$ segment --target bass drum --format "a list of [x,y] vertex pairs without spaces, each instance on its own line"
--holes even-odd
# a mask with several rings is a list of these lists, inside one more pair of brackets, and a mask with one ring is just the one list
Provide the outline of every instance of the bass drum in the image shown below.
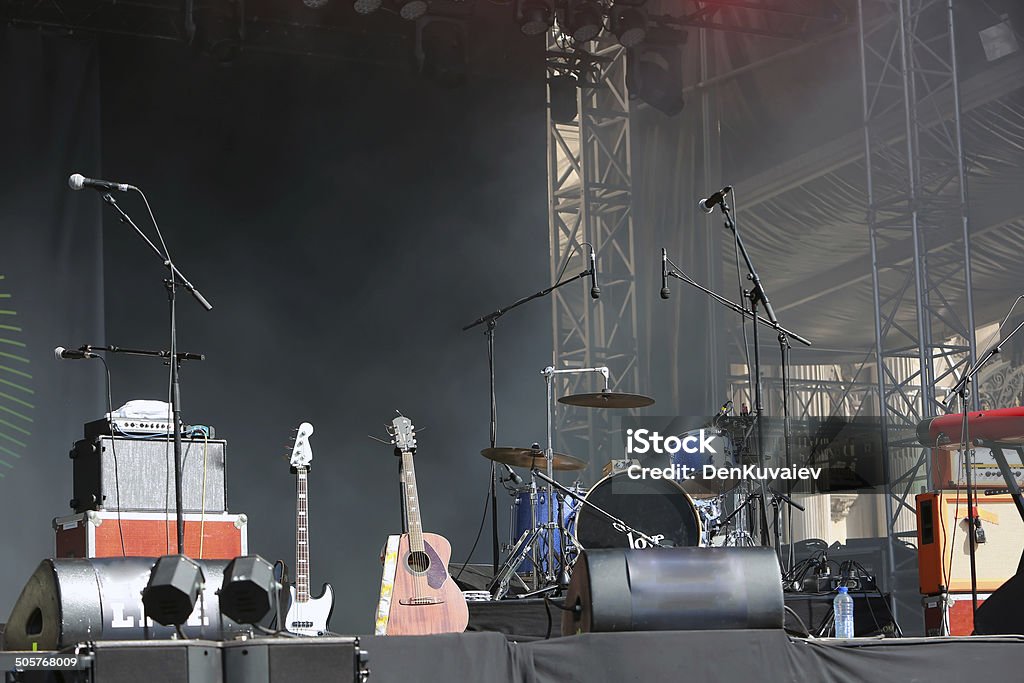
[[[639,531],[655,539],[665,546],[678,547],[702,546],[702,526],[698,510],[690,497],[676,481],[661,479],[633,479],[625,472],[618,472],[602,479],[591,488],[585,499]],[[577,512],[576,541],[584,549],[619,548],[645,548],[651,545],[643,538],[617,529],[611,522],[588,506],[582,504]]]

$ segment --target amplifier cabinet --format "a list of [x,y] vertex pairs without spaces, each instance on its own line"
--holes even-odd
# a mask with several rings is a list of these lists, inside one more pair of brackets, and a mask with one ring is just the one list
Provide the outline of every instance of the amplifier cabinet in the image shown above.
[[[921,595],[936,595],[941,593],[971,591],[970,572],[968,512],[966,491],[939,491],[916,495],[917,519],[919,586]],[[979,591],[992,592],[1015,574],[1024,549],[1024,525],[1011,497],[1007,495],[989,496],[982,495],[975,499],[986,542],[976,545],[977,586]]]
[[[174,506],[175,497],[173,444],[165,438],[134,438],[101,436],[94,439],[78,441],[72,451],[74,496],[70,506],[77,512],[96,510],[163,511]],[[190,512],[223,512],[227,510],[226,479],[226,440],[182,439],[182,476],[183,510]]]
[[[173,511],[168,515],[160,513],[120,512],[120,522],[116,511],[91,511],[55,519],[53,523],[56,534],[56,558],[97,558],[122,556],[121,538],[124,538],[124,555],[131,557],[155,557],[176,553],[176,521]],[[185,554],[196,559],[231,559],[248,553],[246,514],[185,514],[184,547]]]
[[[974,628],[974,623],[972,611],[972,597],[971,592],[945,594],[923,597],[922,602],[924,609],[925,635],[930,637],[943,635],[960,636],[972,635]],[[979,606],[988,598],[989,594],[979,592],[978,597]]]

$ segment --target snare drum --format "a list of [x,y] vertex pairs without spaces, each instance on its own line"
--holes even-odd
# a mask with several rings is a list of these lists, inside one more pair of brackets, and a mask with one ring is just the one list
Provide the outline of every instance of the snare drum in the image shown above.
[[[606,477],[591,488],[585,499],[639,531],[667,546],[677,547],[702,545],[702,527],[700,514],[691,498],[676,481],[661,479],[632,479],[624,471]],[[645,539],[617,529],[611,522],[588,506],[583,505],[577,514],[575,539],[583,549],[618,548],[644,548],[650,546]]]
[[[525,532],[533,529],[533,514],[530,503],[530,488],[528,485],[516,489],[512,505],[512,532],[511,537],[512,545]],[[562,525],[571,538],[575,531],[577,508],[581,505],[579,501],[566,495],[562,507]],[[536,518],[538,525],[546,524],[548,519],[547,491],[545,487],[538,487],[537,495],[538,499]],[[542,539],[536,546],[542,570],[546,569],[547,551],[547,543]],[[529,573],[533,571],[532,557],[528,556],[517,568],[518,573]],[[554,532],[555,542],[555,557],[561,552],[561,532],[557,527]],[[586,491],[578,484],[570,488],[576,493],[581,495]],[[555,499],[557,507],[558,499],[557,490]],[[554,516],[557,523],[557,508]]]

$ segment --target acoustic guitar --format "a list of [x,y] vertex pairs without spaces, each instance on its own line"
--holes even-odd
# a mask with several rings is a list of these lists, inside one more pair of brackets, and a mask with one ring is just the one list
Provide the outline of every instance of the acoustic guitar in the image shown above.
[[402,487],[408,532],[389,540],[389,547],[396,547],[393,582],[388,581],[388,563],[386,563],[380,603],[385,611],[378,614],[378,621],[383,621],[379,632],[389,635],[422,635],[465,631],[468,624],[468,609],[465,597],[447,572],[452,550],[449,541],[437,534],[423,532],[413,459],[416,444],[413,423],[406,416],[393,419],[391,431],[396,448],[402,459]]

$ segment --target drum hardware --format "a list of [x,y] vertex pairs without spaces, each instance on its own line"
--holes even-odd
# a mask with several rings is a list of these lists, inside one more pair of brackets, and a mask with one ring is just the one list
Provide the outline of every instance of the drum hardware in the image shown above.
[[563,485],[548,477],[538,470],[534,469],[532,474],[546,482],[550,488],[556,488],[563,493],[579,501],[584,507],[581,509],[589,509],[594,511],[610,522],[613,528],[631,539],[640,539],[647,543],[646,547],[672,547],[664,542],[664,538],[650,535],[631,526],[621,519],[613,515],[587,498],[579,495]]
[[[596,287],[596,261],[593,245],[586,243],[591,249],[590,268],[562,281],[561,276],[568,264],[568,258],[564,264],[558,280],[553,284],[531,295],[521,298],[509,305],[495,310],[480,317],[471,323],[462,327],[463,332],[481,325],[486,325],[485,335],[487,342],[489,381],[490,418],[490,434],[489,445],[492,449],[496,447],[497,437],[497,408],[495,384],[494,337],[497,321],[506,313],[532,300],[546,296],[556,289],[575,281],[588,277],[593,277],[594,289],[598,294],[600,289]],[[493,463],[491,468],[490,491],[492,530],[492,569],[497,572],[499,564],[497,510],[497,469]]]

